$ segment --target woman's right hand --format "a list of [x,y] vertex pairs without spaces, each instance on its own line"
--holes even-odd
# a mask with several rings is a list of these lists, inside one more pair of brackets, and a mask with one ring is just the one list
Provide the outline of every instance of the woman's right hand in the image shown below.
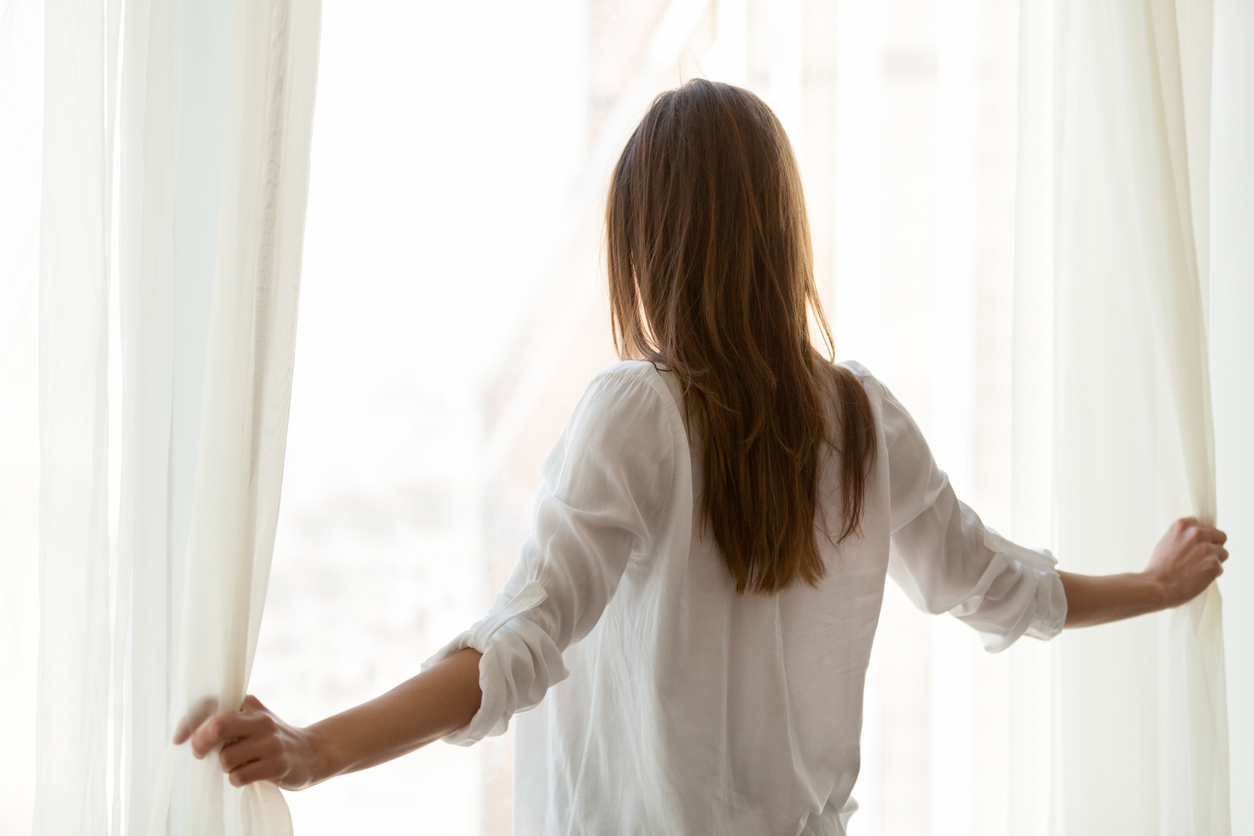
[[248,695],[239,711],[219,715],[210,719],[217,706],[216,700],[203,701],[180,723],[173,740],[176,746],[190,740],[195,758],[203,758],[220,747],[217,760],[233,785],[241,786],[258,781],[270,781],[287,790],[304,789],[325,777],[320,772],[314,737],[307,730],[296,728],[284,722],[270,711],[254,696]]
[[1224,545],[1228,536],[1217,528],[1202,525],[1192,517],[1180,519],[1173,523],[1155,548],[1144,574],[1162,589],[1164,607],[1174,607],[1187,603],[1207,588],[1223,571],[1223,563],[1229,557]]

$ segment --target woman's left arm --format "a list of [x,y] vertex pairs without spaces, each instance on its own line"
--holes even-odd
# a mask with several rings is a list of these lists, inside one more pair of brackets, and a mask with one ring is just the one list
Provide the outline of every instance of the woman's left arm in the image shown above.
[[218,758],[233,785],[240,786],[258,781],[270,781],[287,790],[303,789],[335,776],[364,769],[397,758],[467,726],[479,708],[481,697],[479,681],[479,652],[469,647],[444,659],[381,696],[302,729],[283,722],[250,694],[240,711],[219,715],[196,728],[182,727],[172,741],[178,745],[190,739],[193,755],[202,759],[219,746]]

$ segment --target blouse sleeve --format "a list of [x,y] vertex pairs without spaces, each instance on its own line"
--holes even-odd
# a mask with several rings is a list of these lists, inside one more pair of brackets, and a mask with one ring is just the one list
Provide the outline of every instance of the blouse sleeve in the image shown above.
[[889,574],[919,609],[931,613],[948,612],[978,631],[988,652],[1001,652],[1022,635],[1048,640],[1061,632],[1067,611],[1065,594],[1050,552],[1016,545],[984,525],[975,512],[957,498],[944,471],[939,469],[922,434],[905,409],[881,383],[883,423],[889,462],[891,539]]
[[468,646],[480,651],[481,706],[467,727],[445,738],[448,742],[468,746],[488,735],[502,735],[514,713],[537,706],[549,688],[568,676],[562,660],[563,650],[589,633],[611,599],[632,555],[649,551],[657,532],[652,530],[673,489],[675,444],[661,392],[640,374],[610,370],[593,380],[573,411],[557,443],[541,465],[543,484],[534,507],[534,531],[504,588],[485,617],[424,663],[423,669]]

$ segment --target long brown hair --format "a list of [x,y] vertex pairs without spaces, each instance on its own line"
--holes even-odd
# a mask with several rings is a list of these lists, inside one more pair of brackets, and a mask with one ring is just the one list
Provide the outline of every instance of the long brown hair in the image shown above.
[[[867,478],[875,455],[874,423],[867,395],[854,373],[832,363],[833,345],[814,281],[810,237],[798,166],[781,123],[758,96],[734,86],[698,79],[658,96],[626,145],[613,173],[607,203],[607,256],[614,339],[620,355],[650,360],[673,371],[681,382],[690,434],[700,440],[704,478],[700,504],[704,530],[711,532],[739,591],[776,593],[799,579],[815,587],[827,572],[815,537],[823,445],[831,442],[840,455],[840,522],[833,542],[838,543],[860,529]],[[826,404],[832,396],[838,406],[839,442],[829,439]],[[811,345],[808,312],[812,314],[828,356],[826,361]],[[819,527],[831,541],[833,533],[824,519]]]

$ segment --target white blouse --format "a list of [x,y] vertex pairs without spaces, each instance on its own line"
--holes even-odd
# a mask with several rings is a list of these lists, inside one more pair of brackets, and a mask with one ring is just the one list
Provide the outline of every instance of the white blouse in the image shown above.
[[[541,469],[545,481],[535,504],[535,528],[512,575],[485,619],[441,649],[424,667],[468,646],[480,651],[481,707],[467,728],[445,739],[462,746],[502,732],[517,712],[514,817],[517,836],[536,834],[840,834],[856,805],[849,796],[858,773],[864,679],[888,574],[922,611],[951,613],[980,632],[987,650],[1000,651],[1025,634],[1048,640],[1062,629],[1067,607],[1051,554],[1016,546],[985,526],[956,496],[908,412],[863,366],[847,363],[866,387],[876,422],[877,452],[860,533],[835,548],[819,537],[828,573],[817,589],[799,583],[777,595],[739,594],[715,545],[700,536],[698,493],[702,484],[699,451],[689,447],[675,376],[641,361],[613,365],[593,379]],[[840,468],[830,458],[821,466],[821,496],[837,495]]]

